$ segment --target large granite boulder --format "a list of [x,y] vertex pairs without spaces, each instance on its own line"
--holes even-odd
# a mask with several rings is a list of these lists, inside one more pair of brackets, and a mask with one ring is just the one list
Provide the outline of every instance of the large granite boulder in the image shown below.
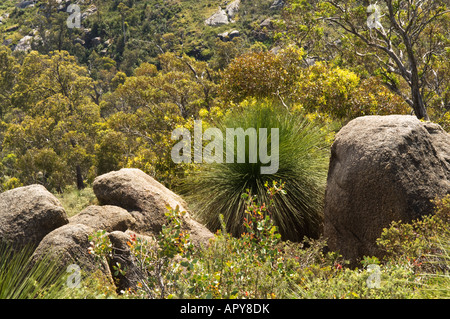
[[332,147],[325,199],[324,212],[324,234],[328,239],[329,248],[334,251],[338,251],[355,265],[362,256],[382,256],[381,252],[375,244],[383,229],[393,221],[409,222],[433,211],[432,199],[450,193],[450,135],[436,124],[422,122],[412,116],[391,115],[393,116],[371,116],[361,117],[351,121],[338,133]]
[[[162,226],[167,223],[167,218],[165,214],[170,206],[173,210],[178,206],[181,211],[186,211],[187,205],[183,199],[145,173],[138,169],[127,168],[112,172],[99,176],[94,180],[93,189],[95,194],[102,205],[113,205],[121,207],[129,211],[134,218],[136,222],[130,229],[141,234],[157,235],[162,230]],[[207,228],[190,217],[188,212],[184,219],[184,224],[193,242],[197,244],[206,244],[213,235]]]
[[56,197],[52,194],[42,185],[31,185],[29,186],[21,187],[4,192],[0,194],[0,242],[4,242],[13,246],[18,249],[28,245],[37,246],[42,239],[49,233],[55,229],[69,223],[68,218],[64,209]]

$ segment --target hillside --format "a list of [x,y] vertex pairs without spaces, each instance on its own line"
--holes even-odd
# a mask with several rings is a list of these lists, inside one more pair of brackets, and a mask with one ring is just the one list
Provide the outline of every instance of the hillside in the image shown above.
[[[68,21],[75,21],[71,16],[75,11],[68,6],[74,1],[47,0],[43,1],[24,1],[8,0],[0,6],[0,14],[2,21],[0,28],[2,43],[16,50],[25,50],[30,47],[42,53],[62,49],[78,57],[81,62],[86,62],[95,51],[98,55],[110,57],[123,66],[123,70],[128,74],[143,61],[154,62],[157,55],[168,51],[186,54],[200,60],[210,60],[215,54],[217,40],[229,41],[238,36],[243,46],[249,47],[257,41],[269,46],[271,41],[267,29],[270,24],[268,18],[273,18],[280,14],[281,5],[276,5],[279,1],[268,0],[258,1],[186,0],[182,1],[178,0],[163,1],[159,0],[99,1],[76,1],[79,5],[81,17],[80,25],[73,28],[66,27]],[[205,22],[219,10],[231,12],[224,19]]]

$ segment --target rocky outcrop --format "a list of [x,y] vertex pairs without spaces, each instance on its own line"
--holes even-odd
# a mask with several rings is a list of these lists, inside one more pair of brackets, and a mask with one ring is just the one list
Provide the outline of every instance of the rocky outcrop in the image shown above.
[[205,20],[205,24],[209,26],[215,26],[219,25],[228,24],[234,22],[233,19],[235,17],[239,10],[241,0],[235,0],[230,3],[223,9],[220,6],[217,11],[211,15],[208,19]]
[[420,122],[415,116],[392,116],[370,116],[357,118],[346,125],[337,135],[332,148],[325,200],[324,217],[324,234],[328,239],[329,248],[334,251],[338,251],[346,258],[354,262],[365,255],[370,256],[382,255],[375,244],[383,229],[393,221],[409,222],[423,215],[432,213],[433,205],[430,201],[436,197],[450,193],[450,136],[436,124]]
[[228,16],[225,10],[224,10],[220,8],[218,10],[207,19],[205,20],[205,24],[209,26],[214,26],[226,24],[229,24]]
[[[186,210],[187,205],[183,199],[168,189],[151,177],[138,169],[129,169],[127,168],[105,174],[98,177],[94,180],[93,187],[94,192],[101,204],[119,206],[129,211],[136,221],[134,225],[131,229],[142,234],[157,234],[161,231],[162,227],[167,221],[165,214],[168,206],[174,209],[178,206],[181,211]],[[190,232],[190,237],[194,243],[200,244],[201,243],[206,244],[213,235],[207,228],[191,218],[189,214],[185,214],[185,223],[186,230]]]
[[33,39],[34,37],[30,35],[27,35],[25,36],[19,40],[14,49],[14,51],[20,51],[27,52],[31,50],[32,46]]
[[[55,260],[62,271],[72,264],[79,268],[81,276],[96,272],[96,277],[111,285],[115,284],[118,290],[133,288],[139,283],[144,281],[146,276],[138,266],[129,246],[138,238],[148,243],[148,249],[157,249],[156,237],[167,222],[166,214],[168,207],[185,210],[186,203],[177,195],[140,170],[136,169],[123,169],[97,177],[93,186],[95,194],[102,206],[90,205],[77,214],[68,218],[64,209],[56,198],[41,185],[33,185],[14,189],[0,194],[0,243],[5,242],[17,249],[30,245],[34,246],[34,252],[30,261],[32,264],[44,260]],[[186,213],[184,217],[184,229],[190,233],[190,239],[198,246],[208,243],[213,234],[205,227],[194,220]],[[107,236],[111,243],[111,253],[101,259],[90,253],[92,236],[99,230],[105,231],[102,236]],[[111,272],[118,263],[125,272]]]
[[239,0],[234,0],[226,6],[225,10],[229,18],[229,19],[233,19],[236,15],[238,13],[241,1]]
[[68,223],[68,218],[64,209],[56,197],[46,190],[46,188],[40,185],[31,185],[24,187],[20,187],[0,194],[0,242],[5,242],[18,248],[28,245],[37,246],[42,239],[50,232]]

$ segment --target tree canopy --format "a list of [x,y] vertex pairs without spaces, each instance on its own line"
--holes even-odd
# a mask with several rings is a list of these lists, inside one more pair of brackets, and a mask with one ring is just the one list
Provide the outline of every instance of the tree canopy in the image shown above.
[[[93,1],[89,4],[81,4],[83,28],[67,28],[67,13],[53,0],[28,9],[13,8],[0,28],[5,37],[11,36],[15,39],[0,46],[0,184],[2,190],[33,183],[39,183],[59,192],[73,183],[81,190],[97,175],[125,167],[138,167],[171,188],[197,169],[194,164],[174,164],[170,157],[172,145],[171,132],[176,128],[182,127],[192,131],[194,120],[203,119],[205,128],[216,125],[232,111],[251,107],[253,99],[263,100],[292,113],[301,112],[307,118],[336,130],[353,118],[364,115],[415,114],[418,118],[434,120],[448,130],[450,126],[450,72],[449,7],[445,0],[381,1],[374,3],[352,0],[338,1],[288,0],[282,9],[271,9],[272,1],[260,1],[255,7],[244,1],[234,25],[206,26],[202,15],[212,15],[214,8],[203,1]],[[15,50],[19,34],[26,31],[33,39],[30,50]],[[235,37],[223,35],[233,26],[241,28]]]

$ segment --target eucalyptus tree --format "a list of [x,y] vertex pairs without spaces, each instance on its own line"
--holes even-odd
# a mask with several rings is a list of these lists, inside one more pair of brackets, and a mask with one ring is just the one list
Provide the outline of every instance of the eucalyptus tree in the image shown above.
[[[448,64],[450,59],[449,44],[450,11],[448,1],[444,0],[383,0],[372,4],[367,1],[349,0],[329,0],[325,1],[307,0],[290,0],[287,9],[290,14],[288,18],[300,13],[308,12],[306,24],[298,30],[299,34],[294,38],[301,39],[309,39],[309,42],[318,43],[311,40],[311,34],[319,34],[311,31],[331,26],[330,30],[335,33],[336,40],[350,48],[359,64],[363,60],[366,71],[382,76],[387,86],[394,92],[404,98],[419,119],[429,119],[427,104],[431,101],[444,111],[450,109],[448,93]],[[324,40],[323,31],[318,38]],[[328,51],[322,55],[328,55]]]

